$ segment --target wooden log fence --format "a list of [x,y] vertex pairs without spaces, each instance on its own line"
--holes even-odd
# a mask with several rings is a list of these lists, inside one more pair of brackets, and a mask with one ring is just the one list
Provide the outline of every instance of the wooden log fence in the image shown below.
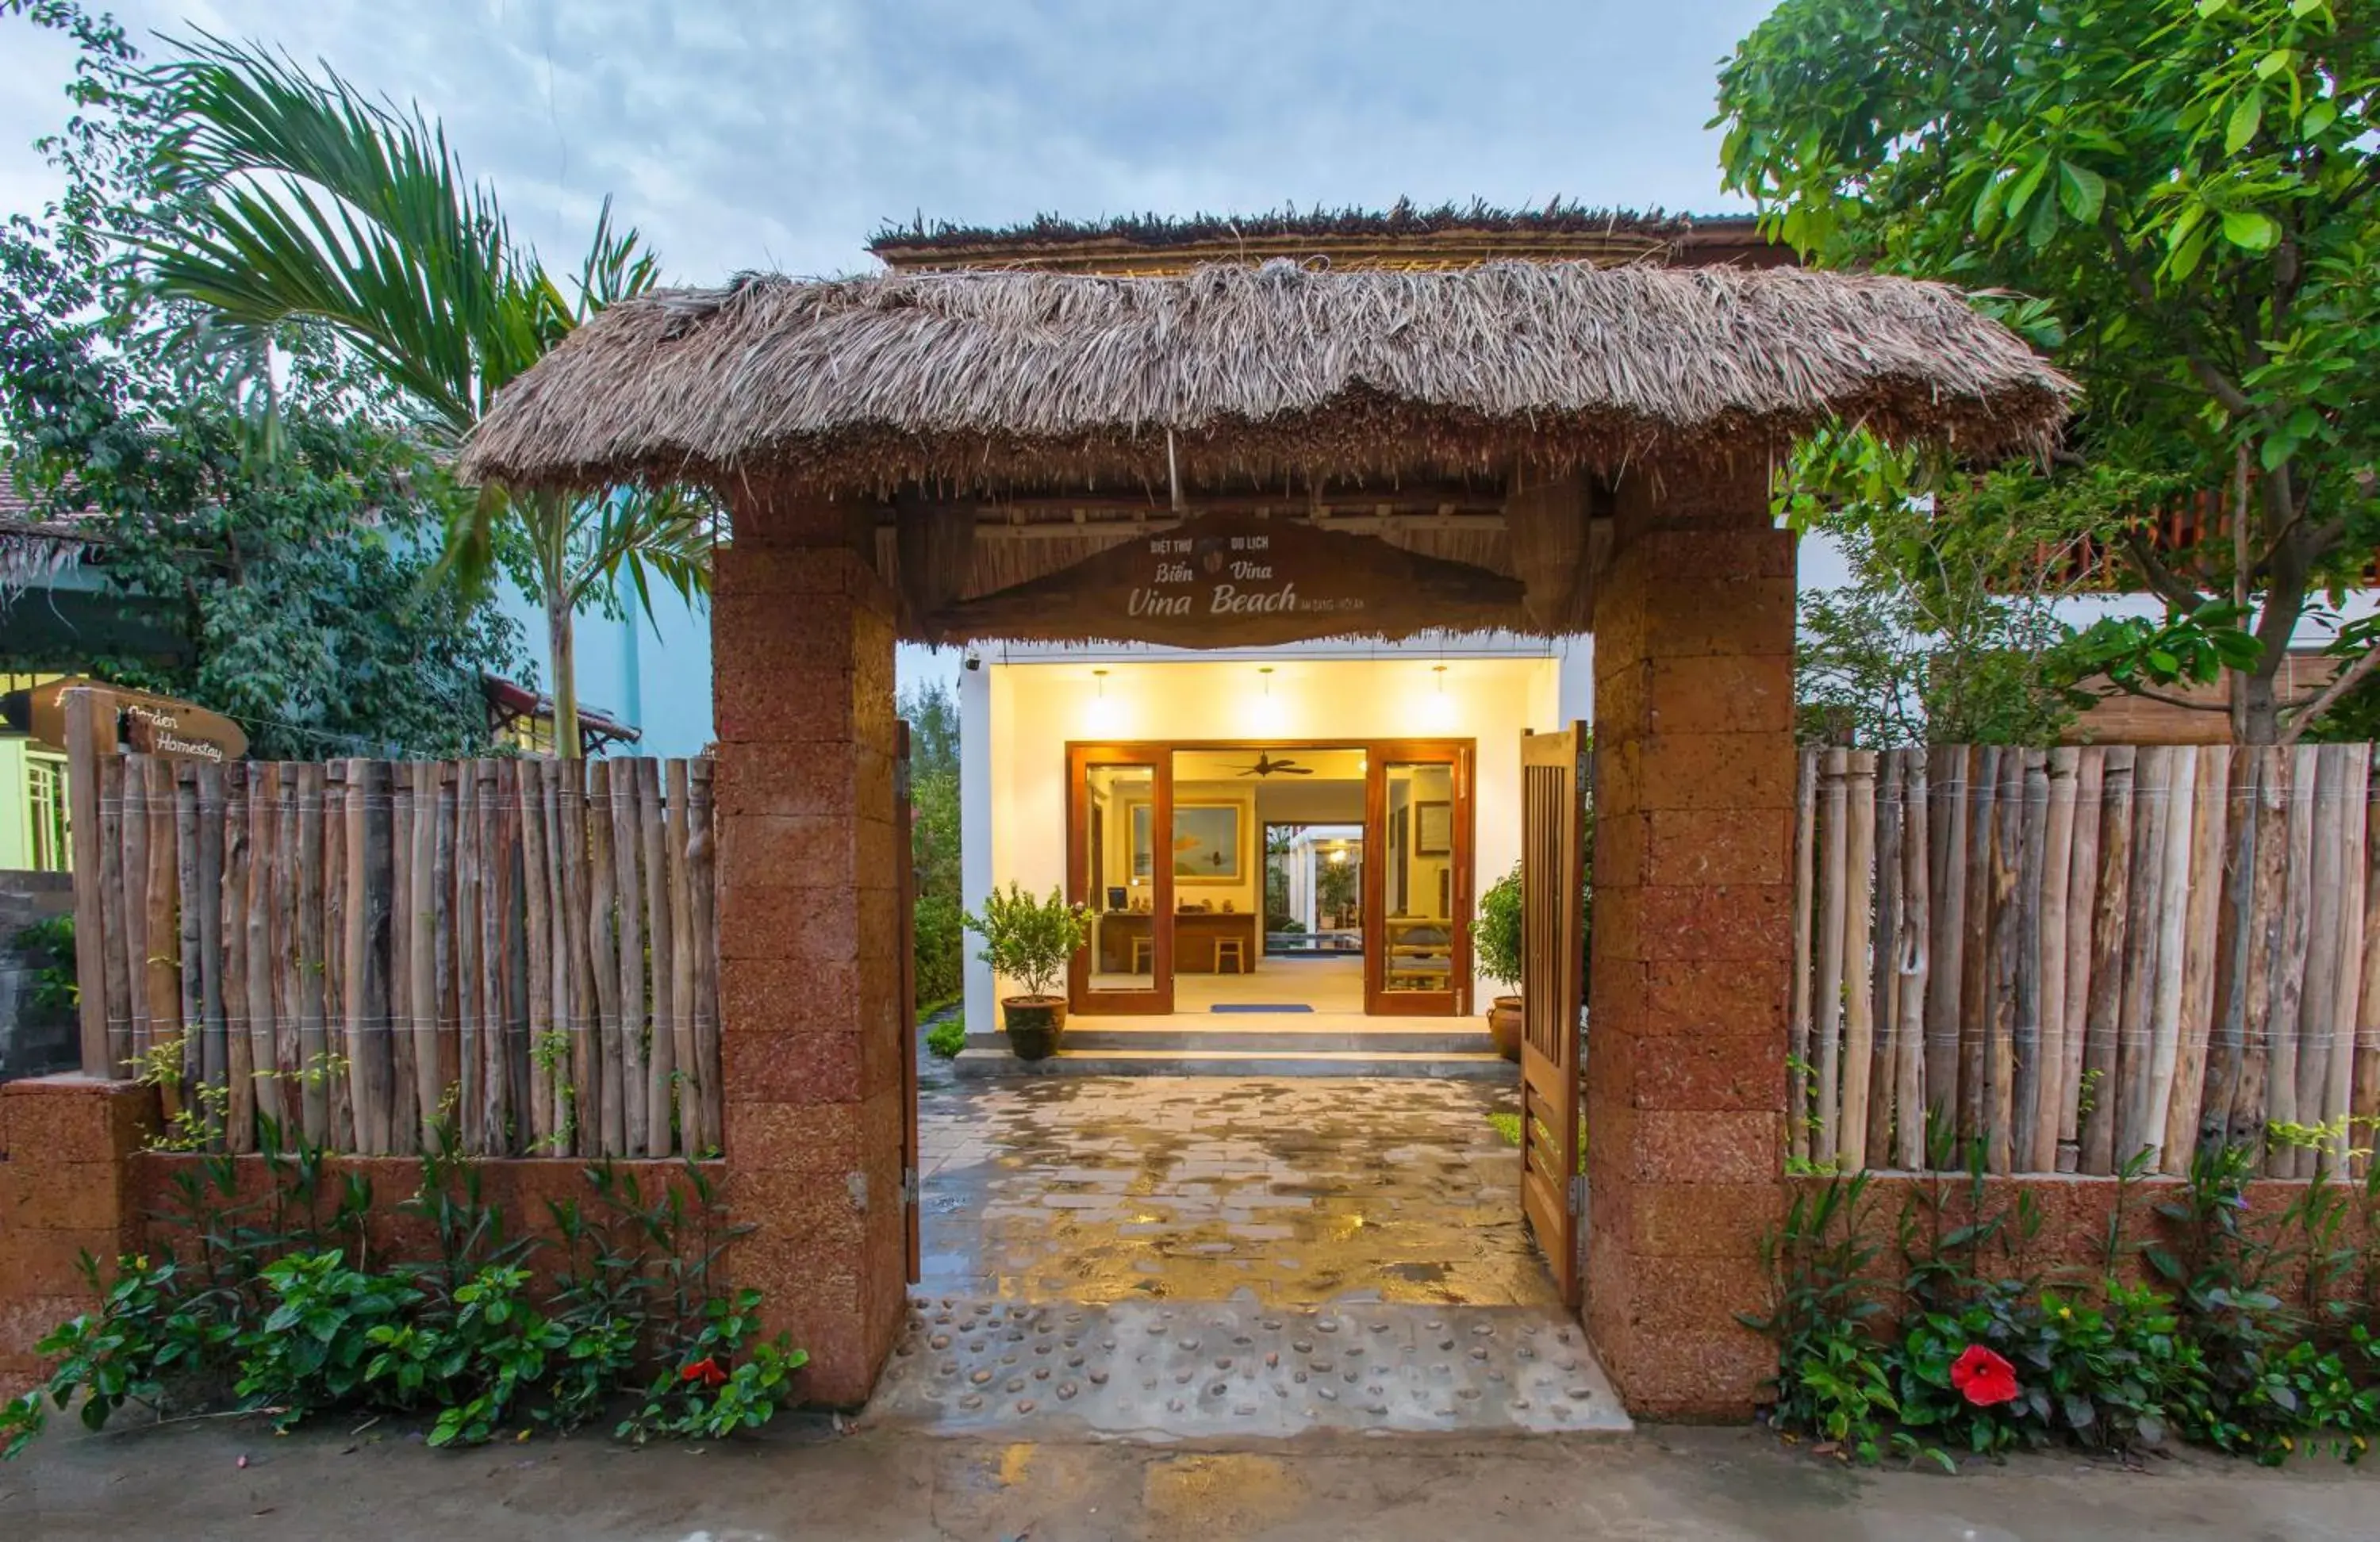
[[2247,1144],[2261,1172],[2285,1178],[2348,1169],[2380,1135],[2380,825],[2372,745],[2303,745],[2285,747],[2088,746],[2043,750],[1961,746],[1887,751],[1805,750],[1800,765],[1789,1076],[1789,1160],[1821,1171],[1966,1165],[1973,1153],[1990,1172],[2185,1172],[2199,1150]]
[[87,1072],[157,1081],[176,1146],[254,1151],[263,1124],[341,1152],[407,1155],[443,1137],[471,1156],[637,1157],[715,1152],[722,1123],[708,760],[208,763],[95,752],[87,774],[98,807],[75,868],[79,935],[96,941],[81,971]]

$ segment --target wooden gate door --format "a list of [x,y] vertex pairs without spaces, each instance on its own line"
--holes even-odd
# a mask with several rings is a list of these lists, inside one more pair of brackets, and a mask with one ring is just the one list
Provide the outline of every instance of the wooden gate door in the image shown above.
[[921,1279],[921,1217],[919,1079],[915,966],[915,903],[917,892],[914,819],[912,739],[908,723],[896,723],[895,767],[895,834],[900,845],[897,888],[900,1000],[898,1017],[901,1035],[905,1119],[903,1144],[902,1201],[905,1214],[906,1279],[914,1284]]
[[1522,1097],[1523,1208],[1568,1307],[1577,1308],[1583,1294],[1579,1239],[1586,1196],[1581,1172],[1579,1029],[1584,984],[1585,801],[1588,794],[1587,734],[1582,723],[1557,733],[1525,735],[1522,748],[1524,826],[1523,990],[1524,1024]]

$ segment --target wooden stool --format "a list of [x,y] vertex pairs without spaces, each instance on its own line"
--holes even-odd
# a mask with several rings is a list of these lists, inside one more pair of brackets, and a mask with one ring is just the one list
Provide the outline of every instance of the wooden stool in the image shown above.
[[1215,944],[1215,973],[1225,973],[1223,965],[1227,957],[1232,965],[1230,972],[1241,976],[1247,972],[1244,941],[1236,937],[1218,938]]
[[1153,967],[1153,939],[1148,936],[1136,936],[1132,940],[1130,973],[1136,975]]

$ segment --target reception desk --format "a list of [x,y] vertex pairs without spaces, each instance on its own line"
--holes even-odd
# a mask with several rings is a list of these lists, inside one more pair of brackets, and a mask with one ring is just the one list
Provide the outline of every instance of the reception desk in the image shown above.
[[[1219,943],[1227,939],[1239,940],[1240,973],[1254,969],[1261,950],[1257,917],[1254,913],[1178,912],[1173,919],[1173,962],[1176,974],[1218,974]],[[1112,912],[1099,916],[1097,969],[1103,974],[1134,973],[1134,940],[1152,938],[1153,916],[1144,913]]]

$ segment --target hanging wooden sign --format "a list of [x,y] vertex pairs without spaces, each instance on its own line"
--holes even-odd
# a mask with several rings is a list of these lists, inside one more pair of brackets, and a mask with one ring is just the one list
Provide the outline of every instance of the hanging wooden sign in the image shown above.
[[1480,630],[1520,625],[1524,588],[1518,580],[1473,565],[1413,552],[1373,536],[1333,531],[1299,520],[1222,510],[1189,517],[1172,528],[1127,540],[1062,570],[936,611],[929,621],[941,640],[1129,640],[1195,649],[1260,646],[1338,636],[1402,637],[1431,629]]
[[65,692],[78,687],[92,689],[116,719],[121,746],[143,753],[220,761],[244,758],[249,741],[243,729],[234,720],[183,700],[76,676],[66,676],[34,686],[9,698],[6,721],[39,742],[63,750],[66,745]]

